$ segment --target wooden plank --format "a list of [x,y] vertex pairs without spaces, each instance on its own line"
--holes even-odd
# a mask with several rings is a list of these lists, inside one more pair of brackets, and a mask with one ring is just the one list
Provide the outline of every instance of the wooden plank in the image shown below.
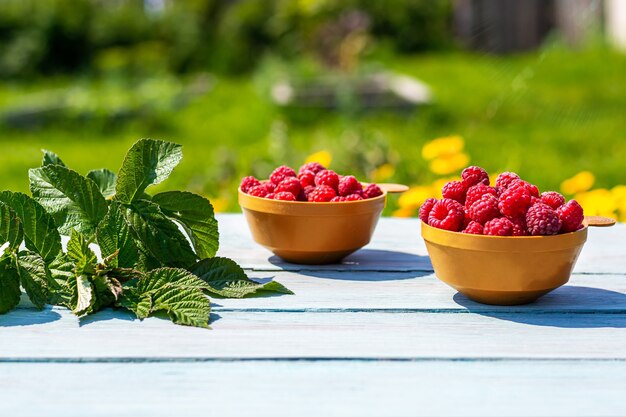
[[[0,415],[7,416],[93,417],[102,416],[133,417],[140,416],[245,416],[266,417],[297,416],[361,417],[396,416],[502,416],[507,415],[540,416],[623,416],[626,412],[623,395],[626,390],[626,362],[556,362],[517,361],[493,362],[355,362],[296,362],[194,363],[166,363],[0,364]],[[114,388],[121,385],[130,388],[116,394]]]
[[[329,271],[334,270],[347,271],[432,271],[432,266],[421,236],[419,219],[381,218],[371,242],[368,246],[346,258],[342,264],[315,266],[289,264],[274,256],[268,251],[254,242],[251,237],[245,220],[241,214],[219,214],[218,218],[221,230],[228,233],[221,233],[221,244],[220,255],[233,258],[247,269],[266,271],[284,270],[297,271]],[[618,274],[626,272],[626,224],[619,224],[610,228],[593,228],[589,233],[589,237],[575,268],[576,273],[614,273]]]
[[174,325],[168,321],[156,318],[147,319],[140,325],[131,314],[106,310],[79,322],[68,310],[54,308],[41,312],[19,309],[0,317],[2,332],[0,359],[53,358],[329,358],[597,358],[626,360],[626,314],[520,313],[493,312],[448,314],[417,312],[410,313],[380,312],[287,313],[283,312],[221,312],[213,316],[213,331]]

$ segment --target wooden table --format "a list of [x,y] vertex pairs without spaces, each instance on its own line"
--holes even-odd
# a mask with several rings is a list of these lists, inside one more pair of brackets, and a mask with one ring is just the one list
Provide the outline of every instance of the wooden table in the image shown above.
[[79,321],[62,308],[48,308],[42,313],[28,308],[28,304],[0,318],[0,416],[272,416],[443,416],[466,415],[495,416],[626,415],[626,225],[592,231],[569,284],[528,306],[498,307],[475,304],[435,279],[420,233],[418,220],[382,219],[371,244],[339,265],[317,267],[285,264],[252,242],[241,215],[223,215],[219,217],[222,240],[221,254],[236,259],[250,271],[251,278],[275,278],[293,290],[297,295],[239,300],[217,300],[213,303],[212,330],[182,327],[154,317],[141,323],[130,314],[108,310]]

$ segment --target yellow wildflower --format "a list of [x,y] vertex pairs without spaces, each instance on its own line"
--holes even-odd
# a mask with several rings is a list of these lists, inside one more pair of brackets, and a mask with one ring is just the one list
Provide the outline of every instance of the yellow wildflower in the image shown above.
[[449,136],[435,139],[425,144],[422,149],[422,157],[427,160],[432,160],[436,158],[458,154],[463,150],[464,144],[463,138],[459,136]]
[[415,208],[400,208],[396,210],[392,213],[393,218],[394,217],[399,217],[406,218],[411,217],[415,214],[416,210]]
[[562,193],[568,195],[579,193],[585,191],[590,190],[593,185],[595,181],[595,177],[591,172],[587,171],[583,171],[570,178],[563,181],[560,188]]
[[460,170],[468,165],[470,160],[468,155],[464,153],[457,153],[455,154],[438,157],[431,161],[429,167],[432,172],[439,175],[446,175]]
[[214,211],[214,212],[218,213],[219,212],[224,212],[228,209],[229,202],[226,198],[218,197],[210,197],[209,199],[213,207]]
[[321,150],[310,155],[305,159],[305,163],[317,162],[327,168],[330,166],[332,159],[332,155],[329,151],[325,150]]
[[489,176],[491,186],[495,186],[497,178],[500,174],[501,173],[495,173]]
[[371,172],[370,176],[374,182],[383,182],[387,180],[392,177],[395,173],[395,167],[388,163],[380,166],[376,168]]
[[405,192],[399,197],[398,201],[398,205],[403,209],[409,209],[413,210],[419,207],[427,198],[434,197],[435,190],[429,186],[412,186],[409,190]]
[[585,215],[597,215],[611,217],[615,218],[615,212],[617,208],[615,199],[611,192],[606,189],[596,189],[591,191],[581,192],[575,195],[575,198],[583,208]]

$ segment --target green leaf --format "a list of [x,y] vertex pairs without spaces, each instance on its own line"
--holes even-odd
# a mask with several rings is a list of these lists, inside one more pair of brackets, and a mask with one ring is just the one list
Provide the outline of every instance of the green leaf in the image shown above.
[[84,235],[72,229],[70,237],[67,246],[67,257],[75,263],[75,273],[79,275],[86,274],[92,275],[96,273],[97,258],[94,252],[89,247],[89,242],[87,242]]
[[119,299],[123,291],[121,283],[117,279],[106,276],[95,276],[92,282],[95,295],[95,301],[92,311],[95,312],[100,310],[103,308],[111,306]]
[[110,198],[115,194],[115,190],[117,179],[117,175],[113,172],[107,169],[100,169],[88,172],[87,177],[95,182],[98,188],[102,194],[105,198]]
[[171,191],[158,194],[153,197],[152,201],[160,206],[161,210],[167,215],[183,225],[191,240],[197,254],[201,258],[212,258],[216,253],[219,247],[219,240],[218,225],[214,215],[214,211],[210,201],[198,195],[189,192],[175,191]]
[[62,305],[71,308],[71,303],[72,292],[70,286],[70,282],[75,279],[74,268],[74,264],[66,254],[61,254],[58,258],[54,259],[48,266],[49,272],[49,294],[48,303],[55,305]]
[[61,233],[68,233],[73,229],[89,235],[93,234],[98,224],[107,213],[107,204],[97,185],[93,181],[82,176],[76,172],[60,165],[48,165],[43,167],[29,170],[30,188],[33,196],[53,217]]
[[71,293],[70,307],[75,314],[79,317],[90,313],[91,312],[96,301],[92,285],[88,277],[84,275],[76,275],[68,281]]
[[148,186],[159,183],[166,179],[178,164],[182,158],[182,147],[178,144],[152,139],[142,139],[133,145],[126,155],[118,174],[118,179],[116,187],[116,199],[122,203],[129,204],[138,198],[145,190]]
[[57,154],[53,152],[48,150],[42,149],[43,154],[44,154],[41,166],[52,165],[60,165],[65,167],[66,165],[65,164]]
[[23,234],[22,223],[13,209],[3,202],[0,202],[0,245],[8,242],[8,246],[9,250],[17,250],[23,240]]
[[17,268],[21,283],[30,299],[33,304],[39,309],[43,309],[48,299],[48,284],[50,279],[48,270],[44,261],[38,254],[28,251],[23,251],[18,254],[17,261]]
[[40,204],[28,196],[22,193],[8,191],[4,191],[0,193],[0,201],[10,206],[15,212],[17,217],[21,219],[25,242],[27,248],[37,253],[47,262],[53,261],[61,250],[61,241],[60,236],[53,219]]
[[194,264],[197,259],[197,257],[183,234],[178,228],[174,222],[167,218],[157,205],[149,201],[143,200],[136,200],[132,206],[126,209],[125,217],[133,232],[149,252],[153,256],[164,265],[184,268]]
[[21,292],[19,280],[19,276],[12,260],[9,256],[0,257],[0,315],[10,311],[20,303]]
[[229,298],[240,298],[265,292],[289,294],[294,294],[281,284],[275,281],[270,281],[266,283],[259,283],[249,279],[243,269],[232,260],[227,258],[219,257],[202,260],[193,266],[190,271],[204,281],[209,286],[205,289],[210,293]]
[[132,268],[139,262],[139,254],[138,249],[133,239],[128,225],[124,217],[123,209],[117,202],[112,202],[108,212],[99,225],[96,232],[96,238],[104,258],[108,257],[118,252],[117,258],[112,260],[111,267]]

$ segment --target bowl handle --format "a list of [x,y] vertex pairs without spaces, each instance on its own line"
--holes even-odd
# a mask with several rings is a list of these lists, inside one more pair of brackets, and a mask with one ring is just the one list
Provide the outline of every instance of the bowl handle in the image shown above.
[[405,192],[409,190],[409,187],[405,185],[401,184],[387,183],[380,183],[378,184],[377,184],[380,188],[388,193],[401,193]]
[[616,224],[616,220],[607,217],[599,216],[584,216],[583,224],[589,227],[608,227],[612,226]]

